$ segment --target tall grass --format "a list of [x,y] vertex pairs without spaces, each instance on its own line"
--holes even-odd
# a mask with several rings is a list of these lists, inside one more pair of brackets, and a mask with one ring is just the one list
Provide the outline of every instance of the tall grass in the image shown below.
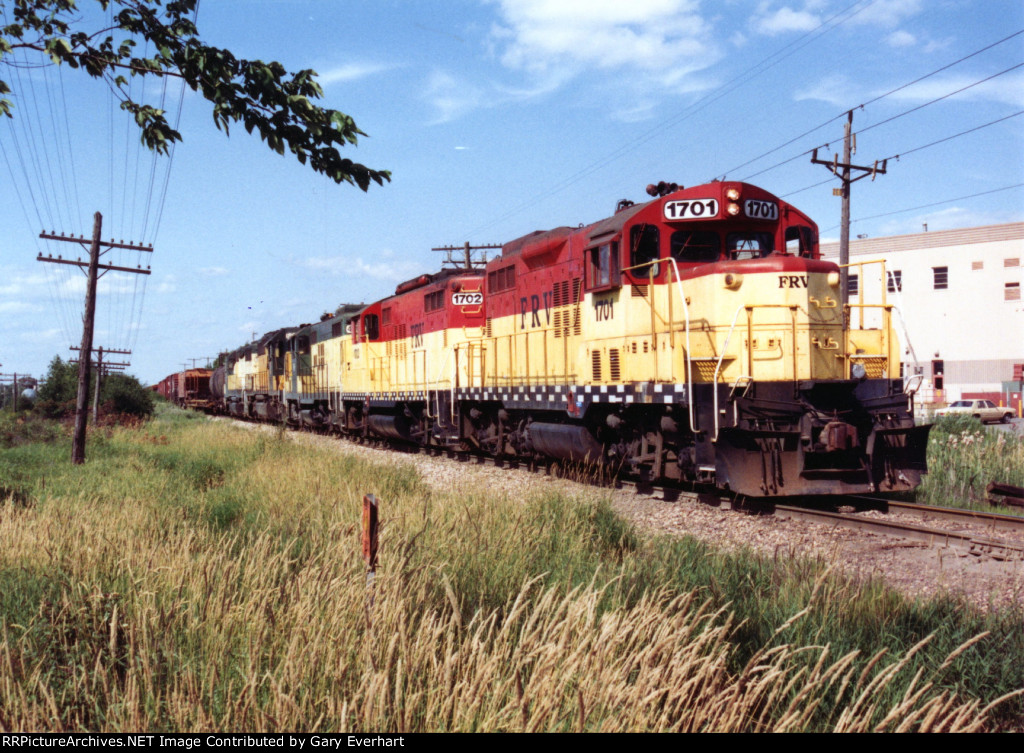
[[1024,487],[1024,438],[1014,433],[985,427],[978,421],[969,416],[937,418],[930,435],[928,450],[928,471],[916,493],[916,499],[924,503],[1024,515],[1024,511],[1019,508],[993,507],[986,502],[986,487],[990,481]]
[[[385,466],[215,424],[178,420],[113,432],[94,447],[86,467],[44,462],[21,447],[1,453],[0,473],[23,461],[22,502],[0,502],[0,730],[201,730],[584,731],[953,730],[1010,726],[1021,707],[999,697],[1024,686],[1021,664],[1024,636],[1019,615],[978,616],[951,600],[914,605],[875,584],[854,585],[832,576],[826,563],[760,559],[748,553],[724,554],[692,540],[642,538],[612,512],[607,502],[547,494],[527,499],[434,492],[403,462]],[[360,498],[371,490],[383,500],[379,572],[369,591],[359,546]]]

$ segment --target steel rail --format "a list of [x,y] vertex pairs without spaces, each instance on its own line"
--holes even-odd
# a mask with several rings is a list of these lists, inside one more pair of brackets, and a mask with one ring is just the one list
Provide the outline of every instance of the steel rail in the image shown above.
[[830,523],[834,525],[920,541],[932,545],[938,544],[964,550],[975,555],[983,555],[1002,560],[1024,560],[1024,545],[978,537],[971,534],[892,521],[856,517],[848,513],[837,513],[789,506],[777,505],[774,510],[777,518]]
[[877,498],[858,496],[850,496],[850,500],[864,500],[882,506],[883,511],[910,515],[919,517],[923,520],[947,520],[982,525],[995,529],[1024,532],[1024,516],[979,511],[960,508],[941,507],[894,501]]

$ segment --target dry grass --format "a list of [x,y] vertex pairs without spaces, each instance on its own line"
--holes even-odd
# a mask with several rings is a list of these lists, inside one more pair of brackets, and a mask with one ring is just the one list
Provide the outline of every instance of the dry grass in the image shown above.
[[[928,639],[897,657],[783,642],[818,612],[834,609],[827,573],[820,574],[807,605],[782,624],[761,651],[738,645],[732,608],[695,589],[624,586],[637,556],[621,530],[567,501],[471,500],[433,495],[400,467],[383,468],[224,428],[205,425],[117,433],[79,475],[52,468],[27,505],[0,504],[0,608],[0,731],[194,731],[793,731],[810,729],[951,731],[984,729],[994,703],[956,696],[945,685],[944,672],[975,648],[969,642],[931,670],[917,663]],[[371,489],[386,502],[380,571],[370,592],[358,550],[359,499]],[[552,578],[553,561],[540,555],[564,545],[557,558],[576,579]],[[524,555],[495,575],[505,557],[503,539]],[[600,565],[584,565],[587,551],[604,552]],[[592,526],[590,539],[580,535],[580,521]]]

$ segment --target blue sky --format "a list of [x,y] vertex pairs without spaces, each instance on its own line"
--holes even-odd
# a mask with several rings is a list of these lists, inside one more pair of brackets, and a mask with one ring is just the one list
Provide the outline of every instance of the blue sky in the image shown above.
[[[644,186],[665,179],[691,186],[718,177],[749,180],[793,202],[818,222],[824,239],[838,237],[839,207],[826,168],[811,164],[807,150],[821,145],[821,156],[841,149],[844,113],[854,107],[858,165],[889,157],[888,174],[854,184],[852,235],[880,236],[1024,220],[1024,65],[1024,33],[995,44],[1024,29],[1024,5],[1018,0],[629,0],[402,0],[203,0],[197,24],[205,40],[243,57],[280,61],[288,70],[318,70],[328,106],[350,114],[367,136],[345,156],[392,174],[392,183],[363,192],[325,179],[237,128],[227,138],[214,128],[207,103],[188,91],[181,102],[181,142],[170,161],[143,151],[104,87],[73,72],[16,71],[0,62],[0,77],[14,87],[15,121],[0,124],[0,371],[41,375],[54,355],[69,357],[79,340],[84,275],[75,268],[35,262],[38,252],[77,256],[77,245],[38,241],[40,229],[89,234],[94,210],[104,212],[104,237],[154,243],[150,277],[110,273],[101,282],[97,346],[133,350],[130,371],[146,383],[273,329],[312,320],[343,302],[368,302],[390,294],[397,282],[439,267],[433,245],[504,242],[537,229],[592,222],[611,213],[618,198],[645,199]],[[146,89],[177,117],[178,92]],[[109,260],[134,266],[139,255],[124,251]],[[35,158],[27,128],[38,136]]]

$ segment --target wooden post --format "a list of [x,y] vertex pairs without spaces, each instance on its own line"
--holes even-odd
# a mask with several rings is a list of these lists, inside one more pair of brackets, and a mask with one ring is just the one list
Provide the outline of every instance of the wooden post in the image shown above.
[[[150,268],[143,269],[139,266],[132,268],[100,264],[101,246],[151,252],[152,246],[117,243],[112,239],[107,243],[101,242],[102,215],[97,211],[94,216],[94,224],[88,263],[51,256],[43,257],[40,251],[37,261],[72,265],[87,269],[87,288],[85,313],[83,319],[83,332],[79,362],[79,379],[76,403],[76,413],[72,449],[72,463],[83,464],[85,456],[86,427],[88,416],[88,384],[90,375],[92,344],[95,316],[96,287],[100,271],[118,271],[150,275]],[[78,243],[84,246],[84,238],[80,237],[50,234],[42,232],[39,237],[46,240]]]
[[377,562],[378,534],[378,501],[374,494],[366,494],[363,499],[362,524],[362,554],[367,565],[368,583],[372,583],[372,575],[375,571]]
[[83,325],[83,334],[80,349],[78,387],[76,403],[75,422],[72,449],[72,464],[83,464],[85,457],[86,427],[88,415],[88,391],[90,375],[92,343],[95,317],[95,304],[100,252],[100,239],[102,227],[102,215],[97,211],[94,216],[94,222],[87,278],[87,289]]

